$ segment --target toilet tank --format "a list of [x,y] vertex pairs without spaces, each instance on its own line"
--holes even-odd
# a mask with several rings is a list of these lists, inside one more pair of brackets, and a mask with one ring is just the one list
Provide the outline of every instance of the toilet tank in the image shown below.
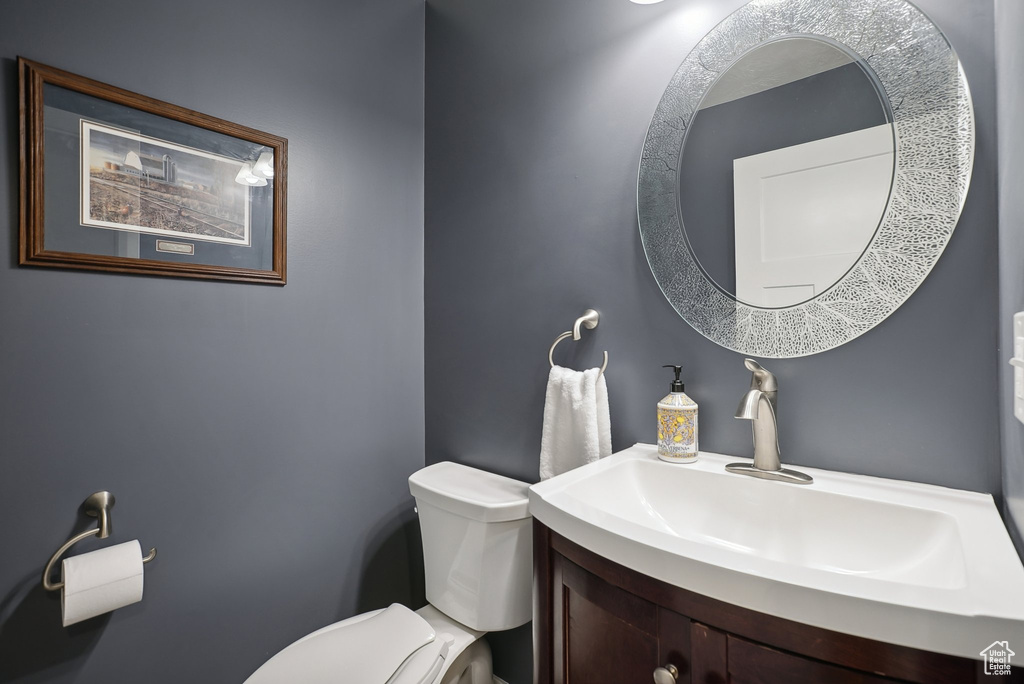
[[410,490],[416,500],[423,544],[426,597],[429,603],[453,619],[476,631],[499,631],[521,626],[532,618],[532,520],[527,512],[527,483],[451,462],[441,462],[418,471],[409,478]]

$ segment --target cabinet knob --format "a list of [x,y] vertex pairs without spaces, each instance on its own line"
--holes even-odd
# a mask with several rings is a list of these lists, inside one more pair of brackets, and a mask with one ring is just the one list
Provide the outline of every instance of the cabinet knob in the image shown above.
[[654,671],[653,676],[655,684],[675,684],[677,680],[679,673],[678,669],[673,664],[666,664],[665,666],[656,668]]

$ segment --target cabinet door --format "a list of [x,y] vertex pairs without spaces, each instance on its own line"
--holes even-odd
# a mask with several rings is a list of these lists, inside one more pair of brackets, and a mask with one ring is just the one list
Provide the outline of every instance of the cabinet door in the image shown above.
[[554,683],[559,684],[650,684],[653,680],[653,671],[659,665],[658,622],[658,606],[622,590],[587,572],[563,557],[555,555],[554,564],[554,645],[553,654]]
[[691,630],[690,634],[692,661],[692,684],[727,684],[728,680],[728,636],[722,632],[697,622],[691,622]]
[[896,680],[844,668],[773,649],[766,646],[728,635],[727,639],[729,684],[893,684]]
[[693,624],[689,618],[664,608],[659,608],[659,618],[658,633],[659,653],[658,662],[661,667],[674,666],[678,673],[677,684],[698,684],[702,681],[697,674],[691,656],[691,649]]

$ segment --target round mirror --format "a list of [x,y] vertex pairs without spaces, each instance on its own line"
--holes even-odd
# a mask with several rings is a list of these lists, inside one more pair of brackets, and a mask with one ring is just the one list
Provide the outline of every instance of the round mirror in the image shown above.
[[679,209],[686,240],[704,273],[726,293],[748,305],[769,308],[786,307],[808,301],[837,283],[860,257],[876,231],[887,204],[892,183],[894,152],[893,132],[887,103],[862,60],[830,43],[813,38],[795,36],[757,46],[731,64],[706,93],[684,139],[679,167]]
[[936,26],[907,0],[753,0],[728,17],[700,41],[678,69],[659,104],[645,141],[638,182],[638,217],[645,253],[658,284],[677,312],[699,332],[722,346],[759,357],[795,357],[832,349],[871,329],[898,308],[918,287],[939,258],[956,225],[968,189],[974,150],[973,114],[967,84],[954,51]]

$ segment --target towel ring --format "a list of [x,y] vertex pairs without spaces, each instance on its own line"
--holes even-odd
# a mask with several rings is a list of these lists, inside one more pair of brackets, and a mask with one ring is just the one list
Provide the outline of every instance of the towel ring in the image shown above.
[[[590,329],[596,328],[599,322],[600,315],[595,309],[587,309],[581,317],[577,318],[571,331],[567,331],[557,336],[549,349],[548,357],[550,366],[554,368],[553,353],[555,348],[561,341],[570,337],[577,341],[581,339],[580,326]],[[608,364],[608,351],[603,351],[603,363],[599,372],[599,378],[605,371]]]

